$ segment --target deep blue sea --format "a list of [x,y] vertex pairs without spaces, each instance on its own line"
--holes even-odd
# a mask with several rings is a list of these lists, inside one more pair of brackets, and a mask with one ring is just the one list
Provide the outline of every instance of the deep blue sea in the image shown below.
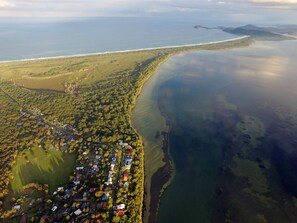
[[16,23],[0,23],[0,57],[0,61],[48,57],[90,53],[111,51],[130,50],[144,48],[203,43],[213,41],[225,40],[236,36],[217,30],[198,30],[193,27],[199,23],[199,21],[186,21],[170,19],[138,18],[97,18],[97,19],[67,22],[58,22],[54,23],[44,22],[24,23],[20,22]]

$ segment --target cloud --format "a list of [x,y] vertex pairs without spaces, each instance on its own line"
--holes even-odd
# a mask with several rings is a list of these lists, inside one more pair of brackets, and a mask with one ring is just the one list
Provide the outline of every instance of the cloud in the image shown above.
[[253,0],[253,2],[258,3],[270,3],[285,4],[297,4],[297,0]]
[[15,4],[12,2],[1,0],[0,1],[0,8],[13,7],[15,7]]
[[0,0],[0,18],[9,17],[21,17],[34,18],[38,17],[43,18],[81,17],[114,16],[133,16],[168,15],[175,16],[180,15],[185,16],[194,15],[198,16],[198,14],[204,12],[207,16],[224,15],[228,14],[230,17],[233,14],[247,14],[252,11],[260,9],[275,10],[296,10],[297,6],[297,0],[98,0],[15,0]]

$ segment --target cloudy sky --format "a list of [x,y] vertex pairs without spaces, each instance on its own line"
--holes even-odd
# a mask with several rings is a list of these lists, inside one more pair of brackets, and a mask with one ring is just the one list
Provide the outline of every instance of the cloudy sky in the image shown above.
[[243,20],[253,17],[255,19],[263,20],[265,16],[276,21],[280,20],[284,20],[291,23],[297,23],[297,0],[0,0],[0,18],[43,18],[75,18],[86,17],[109,16],[195,16],[204,16],[216,17],[225,16],[232,19]]

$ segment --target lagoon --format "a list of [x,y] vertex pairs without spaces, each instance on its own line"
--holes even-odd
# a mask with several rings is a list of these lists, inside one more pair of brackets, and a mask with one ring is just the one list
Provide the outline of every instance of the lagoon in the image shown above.
[[[202,51],[184,53],[173,57],[160,67],[155,76],[154,84],[149,87],[155,96],[145,93],[139,96],[149,98],[152,104],[158,104],[158,109],[147,110],[152,118],[156,114],[162,114],[167,123],[169,130],[169,147],[175,169],[175,175],[172,182],[161,198],[158,220],[159,223],[174,222],[292,222],[296,221],[297,188],[296,163],[297,152],[296,148],[297,128],[297,92],[295,86],[297,76],[294,68],[297,61],[296,42],[292,41],[282,42],[259,42],[247,48],[225,50],[212,52]],[[149,140],[145,134],[156,131],[139,126],[137,130],[142,137]],[[152,126],[156,123],[160,123],[160,118],[148,120],[144,126]],[[150,142],[145,143],[145,149],[155,153],[146,147]],[[143,111],[142,115],[148,114]]]

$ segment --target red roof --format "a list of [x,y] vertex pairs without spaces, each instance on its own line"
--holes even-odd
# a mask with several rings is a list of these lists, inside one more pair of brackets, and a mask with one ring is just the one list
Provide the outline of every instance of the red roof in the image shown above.
[[27,221],[27,216],[28,215],[24,214],[21,219],[20,222],[21,223],[26,223]]
[[123,210],[118,210],[117,213],[117,215],[121,217],[125,214]]
[[123,177],[122,178],[123,181],[128,181],[128,173],[124,173]]
[[131,149],[133,148],[128,148],[127,150],[126,148],[126,154],[127,152],[130,156],[131,155],[133,150]]
[[102,202],[102,209],[106,209],[108,205],[107,202]]

